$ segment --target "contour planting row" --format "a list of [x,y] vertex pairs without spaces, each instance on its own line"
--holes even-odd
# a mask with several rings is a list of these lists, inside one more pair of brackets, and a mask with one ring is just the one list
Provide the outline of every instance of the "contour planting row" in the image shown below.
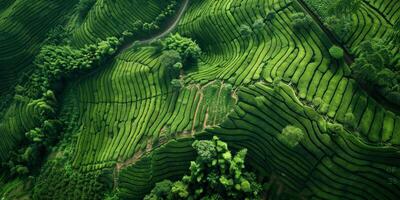
[[[178,31],[195,39],[204,47],[205,54],[199,67],[198,71],[188,74],[188,79],[194,82],[201,82],[217,78],[224,79],[236,85],[247,84],[262,79],[272,83],[277,77],[296,86],[298,96],[302,99],[310,102],[315,99],[322,98],[323,106],[317,111],[343,123],[345,113],[353,113],[356,119],[357,127],[363,136],[372,142],[387,142],[400,145],[400,133],[396,127],[400,122],[400,118],[391,112],[387,111],[361,90],[355,81],[347,77],[346,66],[343,61],[336,61],[330,58],[328,51],[332,44],[319,27],[314,23],[305,30],[294,30],[291,25],[291,15],[302,10],[299,4],[295,2],[284,4],[271,1],[265,4],[259,4],[255,1],[246,1],[241,4],[237,5],[229,1],[217,3],[213,1],[203,1],[194,4],[184,17],[180,23]],[[277,13],[275,19],[265,25],[262,30],[254,33],[248,38],[240,37],[238,30],[244,18],[249,25],[259,17],[265,18],[268,11],[273,11]],[[202,13],[205,7],[213,12]]]
[[73,43],[78,46],[82,46],[86,44],[95,42],[97,38],[104,38],[121,34],[124,31],[133,29],[135,23],[140,20],[143,22],[151,22],[161,13],[164,8],[168,5],[169,1],[164,1],[152,0],[148,1],[140,0],[120,0],[118,1],[96,1],[96,2],[87,15],[84,20],[73,33]]
[[88,77],[84,81],[80,81],[74,86],[79,104],[75,105],[79,108],[79,118],[77,123],[79,136],[76,143],[73,161],[75,167],[85,170],[94,170],[112,165],[116,162],[121,162],[150,149],[152,146],[181,134],[190,134],[203,129],[207,126],[212,126],[221,122],[231,110],[234,103],[231,97],[231,88],[219,82],[213,82],[204,86],[196,85],[189,85],[181,89],[170,87],[172,78],[160,64],[159,59],[151,49],[144,49],[140,51],[131,51],[124,53],[102,71]]
[[28,99],[22,101],[18,101],[14,103],[7,109],[5,114],[1,120],[0,125],[0,162],[5,161],[9,158],[10,151],[14,151],[17,146],[24,138],[26,132],[36,127],[40,124],[40,113],[34,103]]
[[400,1],[386,0],[365,0],[364,2],[369,4],[379,11],[381,14],[385,16],[385,18],[393,24],[397,23],[396,22],[400,17]]
[[[241,88],[238,105],[228,119],[218,127],[207,130],[213,135],[217,135],[223,140],[228,142],[231,147],[242,148],[248,148],[249,163],[262,173],[276,177],[274,180],[284,185],[283,190],[296,193],[306,199],[395,199],[400,195],[398,181],[400,174],[396,169],[400,166],[400,162],[398,149],[390,146],[380,147],[366,143],[361,139],[349,132],[342,130],[336,130],[332,132],[324,118],[311,108],[300,103],[293,91],[289,86],[282,84],[273,89],[262,83],[258,83],[247,88]],[[293,125],[303,130],[304,136],[300,141],[299,145],[293,148],[289,147],[276,138],[287,125]]]
[[154,187],[155,183],[159,182],[165,179],[176,180],[180,178],[188,172],[190,161],[195,160],[196,154],[191,145],[193,141],[191,137],[186,139],[181,139],[173,140],[162,146],[156,149],[135,163],[123,169],[119,174],[118,181],[119,196],[123,199],[142,199]]
[[55,0],[57,1],[41,0],[30,2],[17,0],[8,6],[6,10],[0,12],[0,25],[1,29],[0,34],[0,79],[2,80],[0,84],[0,93],[2,93],[6,90],[10,89],[11,86],[15,84],[15,81],[19,76],[22,71],[26,71],[33,60],[35,54],[39,51],[41,44],[46,37],[47,32],[56,25],[60,23],[62,16],[71,10],[76,0],[70,1]]
[[368,40],[374,38],[386,38],[390,33],[393,28],[391,24],[390,24],[385,20],[385,16],[382,15],[378,12],[370,5],[363,2],[360,8],[357,12],[353,17],[353,32],[349,33],[345,40],[346,45],[353,49],[359,45],[363,41]]

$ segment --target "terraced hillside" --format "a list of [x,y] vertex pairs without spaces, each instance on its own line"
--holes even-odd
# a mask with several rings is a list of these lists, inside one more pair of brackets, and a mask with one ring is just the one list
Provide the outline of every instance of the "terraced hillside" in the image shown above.
[[[178,199],[188,199],[193,192],[196,199],[201,199],[208,190],[192,191],[186,175],[198,171],[199,156],[211,156],[195,147],[194,141],[210,140],[214,135],[228,144],[233,153],[222,157],[230,163],[239,162],[238,157],[232,158],[242,148],[248,149],[244,169],[256,174],[255,180],[260,182],[259,199],[398,199],[400,195],[400,127],[399,104],[395,99],[400,96],[400,1],[386,0],[173,0],[160,1],[128,0],[34,1],[7,0],[0,2],[0,90],[2,103],[0,109],[0,198],[5,199],[151,199],[147,194],[166,194],[164,180],[178,181],[170,189],[170,196],[161,199],[171,199],[174,192],[180,195]],[[201,174],[197,179],[198,185],[206,187],[200,180],[205,177],[246,192],[246,181],[234,185],[230,179],[221,175],[226,169],[221,169],[221,174]],[[224,163],[219,159],[209,167]]]

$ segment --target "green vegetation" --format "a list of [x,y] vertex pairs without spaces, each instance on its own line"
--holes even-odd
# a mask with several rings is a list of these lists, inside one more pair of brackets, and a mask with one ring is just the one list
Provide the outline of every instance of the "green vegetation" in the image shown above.
[[343,49],[337,46],[332,46],[329,50],[330,55],[335,59],[339,60],[342,59],[343,59],[344,53]]
[[183,176],[182,180],[174,182],[167,180],[157,183],[154,189],[144,199],[148,200],[157,199],[229,199],[261,199],[261,185],[257,183],[255,174],[242,171],[245,167],[244,162],[248,150],[244,149],[233,156],[229,150],[227,144],[214,136],[212,141],[201,140],[193,142],[193,147],[197,152],[198,156],[196,160],[191,162],[190,167],[190,175]]
[[293,13],[291,16],[291,24],[294,29],[299,30],[309,28],[312,23],[312,21],[311,17],[301,12],[297,12],[299,13]]
[[281,133],[277,136],[278,140],[285,144],[287,147],[292,148],[296,147],[301,141],[303,139],[304,135],[303,131],[299,128],[294,126],[288,126],[284,128]]
[[392,53],[392,49],[391,45],[381,39],[374,39],[372,40],[364,41],[357,47],[356,51],[359,56],[351,67],[353,72],[353,75],[358,81],[373,87],[375,88],[389,100],[394,103],[399,104],[400,100],[400,56]]
[[0,8],[0,199],[86,199],[90,200],[143,199],[369,199],[391,200],[400,197],[400,150],[400,85],[399,68],[400,34],[400,1],[386,0],[268,0],[261,1],[209,0],[73,0],[69,1],[53,0],[1,0]]

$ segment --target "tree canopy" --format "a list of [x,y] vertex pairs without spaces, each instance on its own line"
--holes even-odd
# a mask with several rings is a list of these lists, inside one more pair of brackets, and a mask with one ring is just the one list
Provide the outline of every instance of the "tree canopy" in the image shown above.
[[147,200],[158,200],[194,199],[192,200],[201,199],[261,199],[261,185],[257,183],[255,173],[245,172],[245,158],[247,153],[246,149],[240,150],[235,156],[229,151],[227,143],[221,141],[218,137],[214,136],[212,140],[199,140],[194,142],[192,146],[196,150],[198,155],[196,161],[192,161],[190,165],[190,175],[184,176],[181,180],[174,182],[167,180],[157,183],[152,192],[143,199]]

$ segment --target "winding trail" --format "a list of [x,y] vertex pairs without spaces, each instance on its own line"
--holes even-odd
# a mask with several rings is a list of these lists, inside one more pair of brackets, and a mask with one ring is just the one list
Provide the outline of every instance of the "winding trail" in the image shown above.
[[[132,47],[134,43],[134,42],[139,41],[140,44],[146,44],[161,38],[167,35],[173,31],[181,18],[185,12],[188,6],[190,0],[183,0],[183,2],[180,6],[180,9],[178,10],[178,14],[174,16],[167,26],[167,28],[163,31],[149,38],[138,40],[134,40],[129,43],[123,45],[119,48],[118,49],[117,53],[114,55],[112,59],[113,59],[118,55],[126,51]],[[77,81],[77,84],[88,77],[92,76],[97,73],[104,68],[102,67],[96,67],[96,68],[92,70],[88,73],[85,75],[79,77]],[[111,58],[110,60],[105,62],[106,63],[110,62]]]
[[[183,2],[180,6],[179,11],[178,9],[178,14],[174,16],[174,17],[169,23],[164,31],[156,35],[146,39],[139,40],[139,43],[142,44],[146,44],[161,38],[164,37],[173,31],[177,25],[182,16],[185,12],[188,6],[189,2],[189,0],[183,0]],[[130,43],[126,44],[125,45],[121,47],[120,53],[121,53],[127,50],[132,47],[137,40],[135,40]]]

